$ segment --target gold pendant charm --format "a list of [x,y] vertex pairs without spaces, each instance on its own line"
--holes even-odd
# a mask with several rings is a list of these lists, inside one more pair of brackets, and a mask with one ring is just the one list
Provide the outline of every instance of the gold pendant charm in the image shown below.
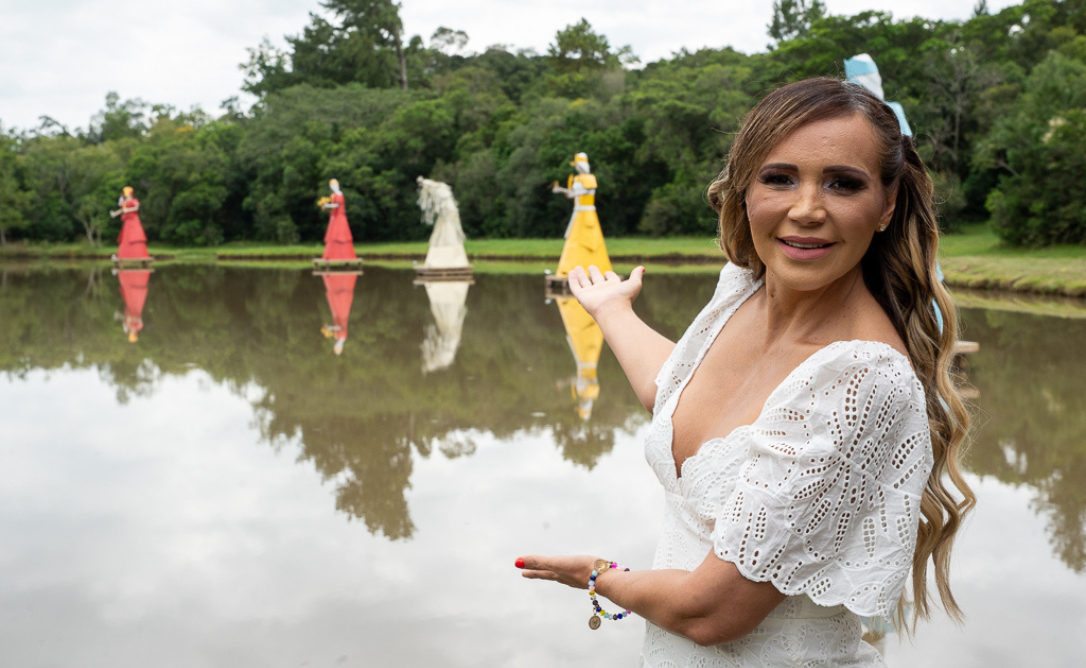
[[598,629],[601,625],[601,619],[598,615],[593,615],[590,619],[588,624],[589,624],[590,629],[594,630]]
[[593,569],[598,573],[602,574],[606,570],[610,569],[610,562],[600,559],[595,561],[593,565]]

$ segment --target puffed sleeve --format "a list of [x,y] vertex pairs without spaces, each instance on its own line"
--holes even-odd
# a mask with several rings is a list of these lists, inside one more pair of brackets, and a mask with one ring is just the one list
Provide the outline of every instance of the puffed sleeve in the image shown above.
[[923,389],[906,358],[882,343],[841,341],[822,350],[770,396],[762,416],[752,425],[750,450],[731,496],[723,505],[711,535],[717,557],[735,564],[746,579],[771,582],[785,595],[807,594],[818,605],[843,605],[861,616],[891,616],[910,572],[920,514],[920,499],[933,463]]

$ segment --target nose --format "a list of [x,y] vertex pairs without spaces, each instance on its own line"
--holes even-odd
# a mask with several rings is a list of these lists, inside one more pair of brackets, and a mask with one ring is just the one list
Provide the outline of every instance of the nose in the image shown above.
[[800,186],[795,192],[795,198],[789,210],[789,219],[798,224],[804,225],[821,223],[825,221],[826,215],[823,198],[823,193],[820,185],[807,183]]

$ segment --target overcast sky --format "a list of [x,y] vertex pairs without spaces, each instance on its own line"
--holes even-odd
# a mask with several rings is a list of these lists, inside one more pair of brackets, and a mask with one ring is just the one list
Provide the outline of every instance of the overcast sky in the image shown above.
[[[246,48],[258,45],[264,36],[281,46],[285,34],[298,34],[308,21],[307,13],[321,10],[317,0],[0,0],[0,123],[5,129],[35,127],[41,115],[48,115],[71,127],[86,127],[91,116],[103,107],[106,92],[187,109],[196,106],[217,114],[222,101],[239,93],[243,75],[237,66],[248,59]],[[467,32],[471,51],[498,43],[544,51],[558,30],[584,17],[615,46],[631,45],[644,62],[660,59],[685,46],[690,49],[730,45],[749,54],[766,49],[766,26],[772,14],[772,0],[688,0],[681,2],[662,0],[555,0],[533,4],[518,0],[401,0],[406,34],[429,38],[440,25]],[[891,11],[899,18],[916,15],[932,18],[961,19],[970,16],[975,0],[914,0],[906,4],[889,0],[825,0],[832,14],[853,14],[870,8]],[[990,0],[992,11],[1017,3],[1012,0]]]

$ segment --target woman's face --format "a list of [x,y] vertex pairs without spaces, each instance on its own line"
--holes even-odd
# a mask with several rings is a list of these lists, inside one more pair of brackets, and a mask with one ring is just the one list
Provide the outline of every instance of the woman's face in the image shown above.
[[808,291],[825,287],[859,270],[859,264],[879,227],[890,222],[896,193],[888,192],[879,179],[880,166],[875,135],[868,121],[858,114],[847,117],[814,122],[801,127],[771,150],[758,169],[745,198],[755,249],[766,266],[767,277],[795,290]]

